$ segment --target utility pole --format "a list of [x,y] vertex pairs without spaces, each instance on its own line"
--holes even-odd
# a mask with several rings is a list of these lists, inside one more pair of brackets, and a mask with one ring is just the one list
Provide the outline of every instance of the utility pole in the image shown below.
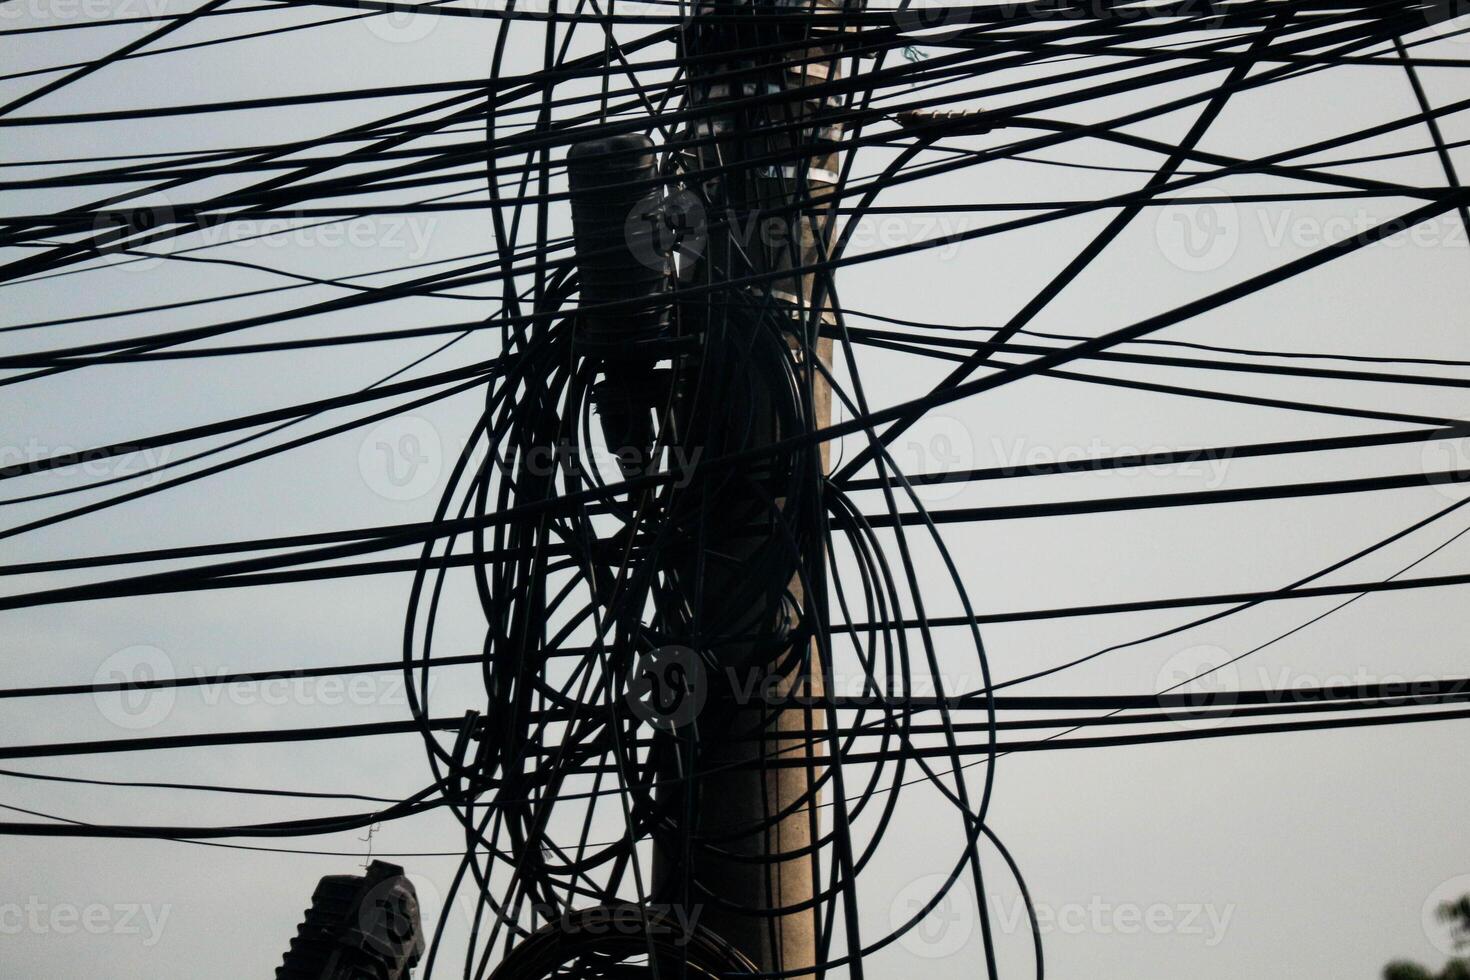
[[[691,124],[671,152],[662,178],[653,142],[639,135],[614,135],[577,144],[567,158],[581,294],[575,348],[599,373],[592,400],[609,447],[628,451],[622,475],[633,479],[664,447],[682,462],[744,454],[761,457],[746,467],[697,466],[663,499],[647,562],[633,577],[656,585],[651,610],[638,601],[619,608],[617,635],[630,645],[651,634],[693,656],[672,676],[644,668],[653,682],[697,683],[708,703],[655,740],[660,747],[651,903],[681,908],[761,972],[813,977],[818,960],[819,802],[822,667],[809,625],[820,608],[825,579],[824,496],[826,446],[777,453],[760,451],[829,424],[831,393],[812,357],[828,365],[832,341],[822,336],[827,294],[807,269],[827,254],[842,128],[832,118],[842,99],[803,90],[838,79],[843,0],[809,0],[756,6],[748,0],[704,0],[682,36]],[[657,190],[671,175],[696,202],[681,213]],[[683,980],[689,965],[659,954],[659,975]],[[668,224],[685,233],[676,275]]]
[[[821,711],[811,705],[771,708],[769,701],[822,695],[821,668],[814,642],[793,631],[810,599],[801,577],[822,583],[825,553],[819,538],[807,538],[783,557],[790,567],[753,600],[747,582],[782,549],[783,517],[819,526],[827,446],[767,461],[773,494],[781,492],[780,472],[808,488],[803,500],[762,500],[759,485],[742,492],[716,473],[719,486],[690,488],[707,496],[700,532],[698,594],[689,596],[714,665],[727,676],[711,685],[712,708],[702,714],[685,808],[675,824],[691,840],[684,855],[656,850],[655,880],[680,901],[700,905],[701,921],[762,969],[802,976],[818,962],[817,857]],[[706,286],[763,276],[754,286],[730,284],[678,309],[700,325],[707,340],[705,370],[719,343],[744,359],[725,415],[740,432],[695,424],[690,436],[707,455],[750,449],[830,424],[830,388],[806,358],[811,351],[829,365],[831,341],[814,328],[825,320],[815,275],[800,271],[823,257],[832,230],[830,193],[836,184],[840,127],[829,118],[840,99],[802,96],[802,89],[836,79],[839,73],[840,0],[813,0],[755,8],[746,0],[705,0],[686,33],[690,86],[687,108],[699,109],[683,161],[708,210],[703,254],[679,280]],[[778,333],[785,364],[759,356],[750,332]],[[794,413],[780,391],[790,364],[807,391]]]

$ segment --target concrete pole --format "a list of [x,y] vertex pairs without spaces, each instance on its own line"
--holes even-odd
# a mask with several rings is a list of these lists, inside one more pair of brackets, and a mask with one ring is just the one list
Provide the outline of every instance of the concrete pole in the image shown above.
[[[691,71],[691,103],[706,110],[688,136],[713,142],[694,148],[685,162],[693,169],[734,168],[705,187],[711,207],[728,210],[708,216],[711,223],[728,220],[732,233],[711,232],[695,283],[792,269],[792,274],[749,291],[736,288],[789,323],[788,344],[797,357],[805,346],[795,332],[810,329],[815,277],[795,270],[819,259],[818,241],[830,242],[830,204],[800,206],[832,189],[840,162],[835,148],[841,132],[822,120],[823,106],[797,95],[755,108],[724,105],[753,95],[792,92],[836,78],[839,71],[838,20],[824,27],[822,15],[840,11],[838,0],[765,7],[781,14],[813,13],[809,25],[730,27],[731,15],[750,11],[740,0],[706,0],[693,23],[688,53],[705,60]],[[752,703],[737,698],[706,712],[696,766],[696,801],[685,829],[695,840],[687,856],[661,852],[655,857],[655,880],[671,886],[686,873],[696,886],[688,901],[700,904],[699,889],[742,908],[784,908],[809,902],[815,892],[815,855],[802,853],[812,842],[819,813],[811,784],[820,776],[821,747],[811,748],[812,735],[823,729],[823,709],[804,706],[770,712],[763,696]],[[749,957],[761,970],[813,976],[803,969],[816,966],[819,909],[805,909],[772,918],[704,904],[700,921]],[[779,697],[821,695],[821,669],[813,649],[801,669],[775,671],[777,660],[790,660],[790,648],[766,643],[766,649],[729,648],[715,653],[720,662],[754,663],[769,673],[747,689]],[[766,624],[796,617],[777,608],[747,612],[720,607],[725,583],[734,591],[742,560],[759,548],[760,540],[716,538],[723,566],[710,563],[704,574],[704,616]],[[831,391],[818,375],[807,427],[824,427],[831,421]],[[764,48],[785,40],[811,40],[779,50],[715,58],[721,52]],[[804,759],[809,765],[762,768],[762,761]],[[741,520],[736,506],[733,516],[708,515],[706,527]],[[830,363],[831,339],[819,339],[815,349],[824,363]],[[808,567],[820,567],[825,556],[806,556]],[[813,154],[803,160],[797,147],[815,146]],[[824,444],[819,452],[825,474],[829,455]],[[766,426],[765,437],[790,436]],[[803,599],[799,581],[790,590]],[[774,167],[759,158],[780,158]]]

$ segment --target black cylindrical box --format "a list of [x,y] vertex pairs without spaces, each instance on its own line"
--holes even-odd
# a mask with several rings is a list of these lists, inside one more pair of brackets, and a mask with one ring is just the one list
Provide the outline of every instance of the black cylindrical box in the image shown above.
[[653,142],[642,134],[628,134],[581,142],[571,147],[567,159],[574,234],[581,287],[581,306],[594,308],[582,315],[576,340],[581,353],[610,359],[645,356],[665,332],[669,319],[668,296],[672,259],[672,238],[664,223]]

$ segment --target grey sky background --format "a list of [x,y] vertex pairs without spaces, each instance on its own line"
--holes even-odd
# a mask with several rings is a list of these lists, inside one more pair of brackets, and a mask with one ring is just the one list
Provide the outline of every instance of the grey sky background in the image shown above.
[[[1051,976],[1109,978],[1374,977],[1390,958],[1445,959],[1421,911],[1470,877],[1462,722],[1014,756],[999,761],[991,820],[1052,923],[1044,935]],[[320,875],[355,871],[367,846],[358,833],[262,844],[349,852],[332,858],[175,843],[0,837],[0,975],[38,979],[269,977]],[[978,609],[988,612],[1276,587],[1319,569],[1460,499],[1449,487],[949,527],[944,533]],[[0,688],[84,682],[149,668],[185,675],[397,658],[407,597],[406,576],[57,605],[0,614]],[[8,563],[427,519],[476,416],[474,394],[0,544]],[[0,449],[9,463],[336,394],[365,386],[443,343],[435,340],[90,369],[0,389]],[[494,41],[494,21],[371,18],[116,65],[22,110],[27,116],[485,78]],[[1164,337],[1249,348],[1470,359],[1470,244],[1453,215],[1167,331]],[[1387,430],[1395,426],[1033,378],[938,410],[893,447],[900,464],[917,471]],[[0,293],[0,323],[12,325],[289,284],[281,275],[178,258],[183,249],[328,279],[478,253],[493,247],[487,212],[356,220],[309,231],[242,226],[180,240],[149,262],[93,261],[82,273],[8,285]],[[1147,210],[1031,327],[1092,336],[1181,304],[1408,210],[1404,199],[1367,199],[1284,205],[1214,204]],[[409,715],[397,674],[335,684],[190,689],[126,703],[110,697],[8,700],[0,714],[5,745],[405,719]],[[1211,684],[1242,689],[1465,675],[1463,593],[1447,589],[1371,595],[1222,672]],[[1108,220],[1095,215],[845,270],[838,282],[847,309],[961,325],[1003,323]],[[429,781],[422,746],[405,737],[281,746],[245,746],[23,761],[8,770],[122,780],[165,780],[403,796]],[[932,508],[1099,497],[1439,470],[1470,464],[1470,445],[1443,443],[1119,473],[1018,479],[923,491]],[[4,163],[261,144],[331,132],[428,101],[423,97],[0,131]],[[1201,144],[1206,150],[1252,158],[1415,112],[1401,70],[1341,68],[1237,96]],[[1135,693],[1160,689],[1301,625],[1342,600],[1283,601],[1107,657],[1025,688],[1028,693]],[[89,822],[210,825],[359,811],[370,805],[69,785],[0,775],[0,805]],[[930,788],[907,790],[863,884],[863,928],[875,934],[925,899],[961,849],[959,820]],[[1464,391],[1091,364],[1086,372],[1447,418],[1470,418]],[[902,187],[879,203],[1080,201],[1137,188],[1144,176],[1013,161]],[[1189,610],[988,627],[983,633],[996,678],[1010,678],[1187,620]],[[316,285],[162,313],[0,334],[5,352],[39,350],[304,306],[342,291]],[[973,977],[981,966],[974,900],[959,894],[920,933],[872,958],[869,976]],[[250,330],[245,341],[472,320],[494,313],[495,300],[421,298]],[[141,34],[133,25],[3,37],[4,73],[93,59]],[[170,0],[5,0],[0,30],[183,10]],[[875,408],[916,396],[938,381],[946,365],[861,349],[857,358]],[[1333,583],[1384,579],[1467,528],[1470,515],[1455,514],[1334,575]],[[986,857],[1003,977],[1030,975],[1029,943],[1010,880]],[[865,251],[1003,220],[1017,212],[876,219],[859,239]],[[171,35],[168,45],[352,14],[309,6],[214,17]],[[458,852],[461,834],[449,818],[429,815],[378,827],[373,852]],[[100,198],[103,191],[0,190],[3,214],[50,213]],[[1086,123],[1218,84],[1218,77],[1051,114]],[[1126,168],[1158,165],[1151,155],[1091,141],[1041,153],[1046,159]],[[474,669],[449,668],[436,677],[433,713],[452,715],[483,701]],[[431,917],[443,904],[455,857],[403,857]],[[1429,187],[1445,183],[1432,154],[1341,170]],[[478,650],[479,612],[452,590],[440,649]],[[0,501],[130,471],[135,456],[98,471],[8,481]],[[973,645],[951,630],[942,649],[948,686],[978,686]],[[416,369],[418,375],[494,356],[496,339],[475,334]],[[3,507],[6,528],[111,494],[86,493]],[[1428,133],[1414,126],[1334,153],[1352,157],[1430,145]],[[513,26],[508,71],[539,68],[541,26]],[[959,611],[932,549],[920,541],[931,611]],[[12,593],[120,576],[116,571],[10,577]],[[1464,571],[1470,534],[1415,568],[1420,576]],[[1311,189],[1271,177],[1207,184],[1231,196]],[[1422,70],[1434,105],[1465,97],[1455,69]],[[1190,125],[1191,110],[1134,129],[1170,141]],[[1465,59],[1470,43],[1446,37],[1423,52]],[[459,948],[469,907],[451,913],[446,952]],[[0,82],[0,102],[30,90],[43,76]],[[881,169],[890,151],[861,150],[857,173]],[[223,183],[187,187],[175,205],[229,189]],[[1443,119],[1446,140],[1470,138],[1464,118]],[[466,168],[466,200],[483,193],[483,173]],[[65,171],[54,167],[5,167],[8,177]],[[232,246],[226,239],[267,230],[276,237]],[[590,28],[572,50],[595,49]]]

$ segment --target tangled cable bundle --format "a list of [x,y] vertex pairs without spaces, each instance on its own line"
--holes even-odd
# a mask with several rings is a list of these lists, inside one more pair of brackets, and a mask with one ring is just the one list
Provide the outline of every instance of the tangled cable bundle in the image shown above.
[[[657,162],[650,140],[632,135],[575,143],[567,159],[579,274],[551,280],[525,324],[505,333],[506,367],[490,386],[476,441],[462,454],[435,521],[470,519],[476,593],[488,627],[484,655],[486,707],[468,783],[495,787],[481,805],[456,806],[487,916],[482,944],[546,941],[536,922],[615,902],[632,888],[640,901],[711,909],[722,923],[809,915],[826,932],[841,904],[853,909],[860,873],[874,859],[906,776],[912,714],[898,707],[917,689],[948,697],[908,544],[893,563],[853,498],[824,480],[815,403],[834,388],[828,364],[833,339],[846,351],[829,275],[799,279],[823,248],[829,215],[804,192],[814,146],[829,153],[841,135],[837,101],[803,99],[747,108],[744,93],[779,93],[788,72],[810,82],[808,52],[826,53],[820,79],[837,79],[831,45],[812,49],[812,34],[764,26],[758,17],[744,34],[691,40],[690,49],[777,51],[739,70],[707,65],[694,83],[692,139]],[[982,895],[977,847],[986,805],[970,801],[957,752],[947,775],[930,773],[956,807],[958,848],[949,880],[895,930],[829,959],[831,967],[854,961],[915,927],[966,871]],[[453,536],[427,547],[406,632],[405,669],[417,673],[419,718],[427,719],[433,632],[448,570],[429,561],[454,550]],[[810,897],[727,893],[690,869],[758,864],[809,868]],[[873,704],[840,717],[822,696],[839,675]],[[807,768],[806,786],[794,796],[761,805],[783,764]],[[900,482],[884,488],[889,516],[924,514],[923,502]],[[675,202],[693,197],[698,215],[727,214],[724,226],[675,227]],[[827,582],[847,622],[858,612],[874,626],[834,638]],[[845,756],[876,741],[882,763],[845,772]],[[840,395],[852,415],[867,415],[860,376]],[[880,473],[898,471],[882,442],[869,430]],[[881,626],[907,608],[920,614],[915,629]],[[846,585],[838,556],[856,563],[859,585]],[[435,765],[462,765],[430,738]],[[622,825],[619,839],[593,843],[598,828]],[[755,222],[765,233],[754,242],[735,233]],[[570,285],[580,284],[578,308],[564,308]],[[948,563],[955,594],[968,606],[956,569]],[[973,632],[980,673],[986,669],[978,632]],[[944,744],[960,745],[946,717]],[[821,183],[841,189],[830,169]]]

